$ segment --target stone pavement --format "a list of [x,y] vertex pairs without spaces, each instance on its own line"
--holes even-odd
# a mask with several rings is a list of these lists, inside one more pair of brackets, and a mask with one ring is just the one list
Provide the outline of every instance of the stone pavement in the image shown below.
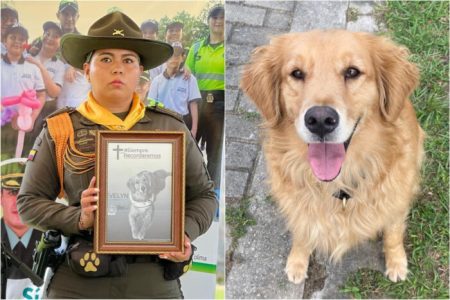
[[226,283],[226,298],[325,298],[347,298],[339,291],[349,274],[362,267],[384,271],[384,262],[380,242],[369,242],[348,253],[339,265],[330,265],[325,258],[312,258],[310,264],[308,278],[303,284],[295,285],[289,282],[284,272],[285,263],[291,244],[290,236],[274,204],[271,200],[265,181],[266,177],[265,163],[259,141],[260,137],[258,126],[260,119],[255,107],[238,87],[242,65],[248,62],[252,49],[269,42],[270,36],[290,32],[305,31],[317,28],[345,28],[349,30],[374,32],[382,30],[376,20],[374,7],[384,2],[324,1],[236,1],[226,0],[226,98],[226,199],[227,209],[242,208],[245,198],[249,203],[247,212],[257,225],[247,226],[247,232],[243,237],[236,238],[230,225],[226,229],[227,272]]

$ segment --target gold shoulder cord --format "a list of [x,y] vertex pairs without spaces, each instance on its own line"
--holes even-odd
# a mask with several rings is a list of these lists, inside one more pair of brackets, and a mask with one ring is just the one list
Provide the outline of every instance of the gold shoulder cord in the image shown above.
[[[79,174],[85,173],[94,168],[95,157],[95,153],[84,153],[77,150],[74,141],[74,131],[69,114],[66,112],[47,119],[47,122],[49,133],[55,144],[55,148],[58,174],[61,188],[58,197],[64,197],[64,161],[75,170],[74,173]],[[70,158],[71,155],[78,158],[81,161],[77,162]]]

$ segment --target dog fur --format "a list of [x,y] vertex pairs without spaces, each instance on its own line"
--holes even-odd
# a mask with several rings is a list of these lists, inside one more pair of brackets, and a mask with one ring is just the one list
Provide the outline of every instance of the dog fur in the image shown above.
[[[407,60],[409,51],[388,39],[365,33],[358,33],[341,30],[330,30],[287,34],[274,37],[269,44],[255,49],[250,62],[244,69],[241,80],[241,88],[254,102],[263,115],[263,144],[272,192],[292,234],[293,242],[285,270],[290,281],[300,283],[306,277],[310,254],[315,250],[330,256],[332,260],[338,261],[346,251],[367,239],[375,238],[379,232],[383,232],[383,245],[386,261],[386,274],[391,281],[404,280],[407,275],[407,259],[403,244],[407,216],[415,194],[419,188],[420,169],[423,158],[423,146],[424,134],[418,123],[414,109],[408,98],[418,83],[419,75],[416,66]],[[305,112],[315,106],[329,106],[338,112],[340,122],[335,134],[326,137],[321,142],[342,143],[351,137],[339,174],[332,180],[324,181],[317,179],[308,160],[308,144],[320,141],[305,126]],[[344,203],[332,195],[339,191],[345,191],[352,197]],[[346,78],[350,68],[357,68],[362,73],[353,78]],[[295,70],[300,70],[304,79],[293,76]]]
[[171,174],[163,170],[158,170],[153,172],[147,171],[142,171],[128,180],[127,185],[130,191],[129,195],[131,204],[129,215],[129,223],[131,227],[133,239],[143,240],[153,221],[155,211],[154,206],[157,196],[165,187],[165,178]]

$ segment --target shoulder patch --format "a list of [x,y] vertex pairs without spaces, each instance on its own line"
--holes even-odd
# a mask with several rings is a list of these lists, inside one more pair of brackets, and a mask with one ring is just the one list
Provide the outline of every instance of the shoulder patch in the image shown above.
[[158,106],[159,105],[155,105],[153,106],[147,106],[147,109],[150,110],[154,112],[160,113],[171,116],[181,122],[184,122],[183,119],[182,115],[176,112],[166,108]]
[[73,107],[66,106],[66,107],[59,109],[48,115],[46,119],[51,118],[62,113],[64,113],[66,112],[70,114],[76,110],[76,109],[77,108]]

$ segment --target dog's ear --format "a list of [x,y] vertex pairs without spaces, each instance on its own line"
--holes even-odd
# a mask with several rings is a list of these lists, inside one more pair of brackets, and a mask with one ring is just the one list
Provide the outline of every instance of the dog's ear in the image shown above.
[[171,174],[166,171],[161,169],[161,170],[154,171],[152,175],[152,179],[153,189],[155,193],[158,193],[164,189],[166,185],[165,181],[166,177],[170,175]]
[[130,189],[133,194],[135,191],[135,177],[137,176],[133,176],[131,177],[130,177],[127,183],[128,188]]
[[395,121],[403,108],[406,100],[417,86],[419,81],[419,72],[416,66],[412,63],[408,61],[409,51],[405,47],[397,45],[387,38],[373,36],[374,41],[370,46],[373,52],[373,57],[375,68],[377,71],[378,88],[380,97],[380,108],[382,116],[389,122]]
[[282,119],[282,111],[280,100],[280,93],[279,89],[280,83],[280,74],[279,70],[281,62],[275,58],[280,57],[281,53],[275,53],[273,44],[268,45],[259,47],[253,50],[250,63],[244,67],[240,83],[241,88],[253,101],[261,112],[269,127],[273,127],[279,124]]

